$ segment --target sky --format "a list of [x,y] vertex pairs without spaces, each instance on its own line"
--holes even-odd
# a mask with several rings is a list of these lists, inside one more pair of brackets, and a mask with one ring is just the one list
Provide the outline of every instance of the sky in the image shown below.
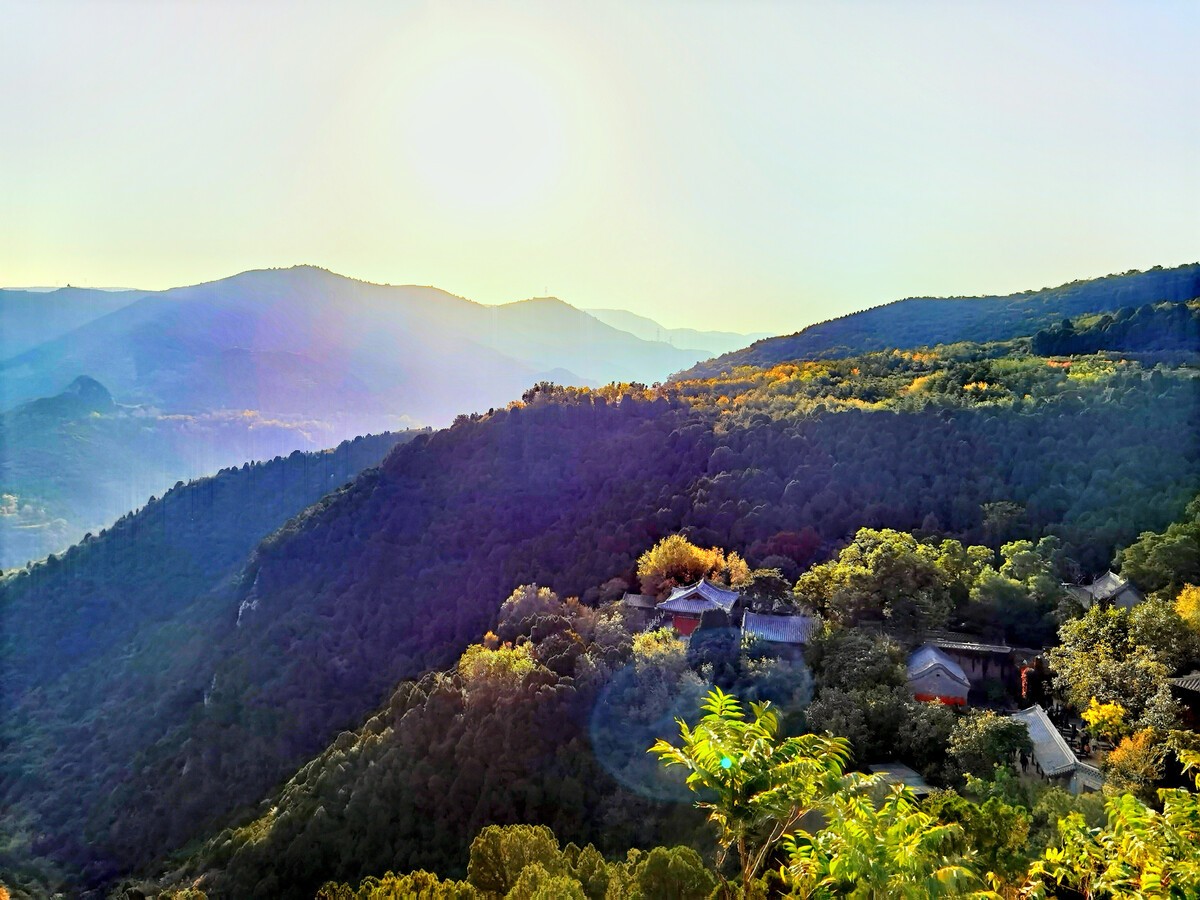
[[122,286],[156,289],[211,280],[253,268],[313,264],[377,283],[430,284],[487,304],[551,294],[580,307],[622,307],[675,327],[786,333],[814,322],[907,296],[1007,293],[1137,268],[1197,261],[1200,252],[1200,3],[842,2],[368,3],[0,0],[0,284]]

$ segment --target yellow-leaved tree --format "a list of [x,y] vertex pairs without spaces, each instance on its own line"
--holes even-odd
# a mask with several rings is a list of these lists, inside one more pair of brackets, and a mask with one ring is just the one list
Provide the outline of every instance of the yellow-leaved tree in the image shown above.
[[643,593],[655,595],[669,591],[672,587],[691,584],[703,578],[710,578],[735,587],[749,580],[750,568],[737,552],[726,553],[719,548],[704,549],[693,544],[681,535],[675,534],[662,539],[639,557],[637,570]]
[[1200,633],[1200,586],[1188,584],[1184,587],[1175,601],[1175,610],[1184,621],[1195,631]]
[[1096,736],[1115,741],[1121,737],[1126,731],[1127,710],[1120,704],[1115,702],[1101,703],[1096,698],[1092,697],[1086,710],[1082,711],[1082,717],[1087,725],[1089,731]]

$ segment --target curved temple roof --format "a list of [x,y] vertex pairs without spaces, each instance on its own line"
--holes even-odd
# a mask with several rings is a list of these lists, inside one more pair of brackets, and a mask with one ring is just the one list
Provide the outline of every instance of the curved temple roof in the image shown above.
[[1055,727],[1042,707],[1036,704],[1029,708],[1012,714],[1011,718],[1024,723],[1027,727],[1032,745],[1034,758],[1043,773],[1049,778],[1072,772],[1081,764],[1065,740]]
[[658,604],[657,609],[673,612],[698,614],[713,609],[719,609],[727,613],[731,611],[734,605],[740,597],[740,593],[713,584],[705,578],[695,584],[674,589],[667,599]]
[[769,615],[746,612],[743,622],[743,630],[761,640],[779,643],[807,644],[811,639],[817,623],[816,618],[800,615],[789,616]]

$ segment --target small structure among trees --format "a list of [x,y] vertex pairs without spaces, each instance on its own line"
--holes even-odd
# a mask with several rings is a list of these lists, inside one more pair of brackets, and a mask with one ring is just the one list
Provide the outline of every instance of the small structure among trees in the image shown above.
[[655,596],[638,593],[626,592],[622,598],[622,605],[629,615],[630,624],[637,628],[655,627],[663,619],[663,614],[657,610],[658,600]]
[[1200,672],[1194,671],[1189,674],[1169,679],[1172,694],[1179,702],[1181,706],[1181,714],[1184,724],[1190,729],[1195,730],[1200,723]]
[[871,774],[879,776],[883,784],[890,786],[900,785],[910,790],[915,797],[920,798],[929,794],[933,790],[920,773],[901,762],[893,760],[887,762],[867,764],[867,769]]
[[1078,585],[1064,584],[1063,589],[1086,610],[1096,603],[1124,608],[1131,608],[1145,601],[1145,596],[1131,581],[1109,570],[1103,575],[1097,578],[1090,585]]
[[942,650],[933,644],[925,644],[910,656],[907,669],[908,686],[917,701],[938,701],[948,705],[965,706],[971,685],[966,673],[960,665]]
[[698,627],[704,614],[719,611],[727,616],[731,625],[740,627],[742,611],[741,596],[740,592],[719,586],[703,578],[693,584],[674,589],[668,598],[657,604],[657,610],[670,614],[675,631],[680,635],[688,636]]
[[747,611],[744,615],[742,626],[743,633],[769,644],[798,645],[806,645],[810,643],[818,626],[818,619],[812,616],[800,615],[769,615]]
[[944,631],[930,631],[925,636],[925,643],[935,646],[960,666],[977,693],[977,697],[991,696],[991,689],[996,683],[1015,696],[1021,691],[1021,668],[1038,655],[1039,651],[1033,648],[1016,648],[1004,643],[990,643],[970,635]]
[[1038,774],[1049,781],[1061,781],[1073,795],[1084,791],[1096,791],[1103,787],[1104,777],[1097,768],[1079,760],[1070,746],[1054,725],[1041,705],[1036,705],[1012,714],[1010,718],[1027,726],[1032,747],[1032,760]]

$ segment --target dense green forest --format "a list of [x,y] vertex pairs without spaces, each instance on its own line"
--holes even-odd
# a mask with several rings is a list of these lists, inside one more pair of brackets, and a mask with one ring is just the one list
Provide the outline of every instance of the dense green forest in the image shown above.
[[1200,346],[1200,300],[1186,303],[1170,303],[1148,304],[1139,308],[1125,307],[1113,314],[1093,315],[1065,320],[1059,325],[1038,332],[1032,340],[1032,350],[1041,356],[1087,354],[1107,350],[1132,352],[1176,350],[1195,353]]
[[794,335],[761,340],[749,347],[696,365],[684,377],[710,377],[743,365],[765,367],[789,360],[842,357],[891,348],[910,349],[964,341],[979,342],[1000,341],[1030,334],[1084,314],[1105,313],[1162,302],[1182,303],[1200,296],[1200,263],[1168,269],[1156,268],[1143,272],[1135,271],[1002,297],[940,298],[910,298],[807,327]]
[[[814,604],[827,624],[803,658],[751,642],[728,641],[722,627],[704,628],[686,642],[666,630],[639,632],[618,602],[594,609],[535,586],[519,587],[499,608],[493,632],[466,650],[452,669],[402,684],[359,729],[341,734],[250,817],[175,860],[160,883],[126,882],[115,897],[193,884],[208,897],[291,896],[318,896],[326,900],[403,897],[422,889],[437,897],[708,897],[714,887],[761,882],[759,895],[823,883],[825,891],[798,896],[842,896],[854,885],[875,884],[878,896],[924,897],[937,883],[951,897],[990,887],[1003,897],[1060,886],[1072,889],[1149,883],[1156,866],[1173,865],[1172,898],[1198,884],[1194,793],[1171,789],[1155,800],[1155,785],[1173,786],[1197,736],[1181,729],[1178,710],[1153,700],[1139,713],[1128,673],[1149,663],[1158,682],[1200,660],[1200,616],[1186,618],[1168,604],[1174,589],[1136,609],[1056,610],[1064,640],[1054,664],[1074,688],[1081,682],[1069,667],[1093,671],[1087,696],[1117,694],[1138,719],[1105,764],[1109,785],[1104,794],[1072,796],[1060,787],[1020,776],[1013,753],[1029,747],[1024,727],[995,714],[915,702],[905,684],[903,646],[847,614],[846,597],[860,613],[886,612],[922,582],[942,587],[944,602],[929,627],[974,608],[1061,602],[1056,569],[1068,562],[1053,543],[1012,542],[997,555],[988,548],[863,529],[839,556],[801,576],[788,603]],[[1172,540],[1178,551],[1147,564],[1146,576],[1175,585],[1199,556],[1200,497],[1181,521],[1162,533],[1146,533],[1125,553],[1134,555]],[[885,796],[881,784],[852,771],[881,758],[912,764],[938,788],[920,804],[909,794]],[[1103,621],[1128,623],[1129,658],[1103,658],[1105,639],[1080,642]],[[711,825],[692,809],[682,776],[644,753],[655,741],[658,756],[699,774]],[[735,706],[702,697],[713,687],[773,708],[758,734]],[[681,571],[646,553],[638,563],[642,588]],[[764,575],[722,561],[711,572],[745,587]],[[785,750],[788,746],[835,777],[833,787]],[[824,809],[827,825],[814,831],[796,812]],[[704,571],[713,556],[684,542]],[[559,878],[551,888],[521,881]],[[1108,818],[1116,831],[1094,833]],[[822,598],[819,585],[841,585]],[[913,845],[922,833],[940,837]]]
[[[87,782],[97,794],[111,789],[113,773],[95,765],[93,741],[105,741],[108,716],[119,716],[131,742],[153,740],[159,733],[158,718],[170,720],[169,710],[189,707],[202,689],[196,670],[207,636],[228,626],[237,612],[222,605],[216,587],[234,575],[254,545],[324,494],[348,482],[417,432],[361,437],[320,453],[301,453],[221,471],[215,476],[181,484],[61,555],[8,574],[0,585],[0,668],[5,752],[0,781],[6,794],[20,792],[29,806],[5,803],[4,830],[19,847],[32,838],[25,819],[42,797],[61,790],[67,797]],[[52,743],[39,742],[47,734],[54,735]]]
[[[657,389],[620,385],[596,391],[540,385],[515,404],[399,446],[384,462],[264,540],[242,568],[183,576],[183,588],[171,586],[177,564],[130,567],[121,574],[122,605],[134,619],[161,609],[163,618],[136,636],[83,642],[82,664],[25,692],[6,721],[3,791],[7,816],[32,838],[28,851],[57,861],[97,885],[228,823],[387,699],[399,681],[450,666],[464,648],[496,623],[497,604],[517,584],[536,582],[593,607],[632,586],[636,558],[660,537],[680,531],[701,545],[727,547],[794,580],[812,563],[835,556],[860,527],[890,528],[998,548],[1015,540],[1053,538],[1082,575],[1104,570],[1117,548],[1177,517],[1200,485],[1200,387],[1190,369],[1100,354],[1063,361],[1035,356],[1019,341],[738,370],[720,379],[682,380]],[[14,609],[55,608],[103,577],[111,543],[102,537],[4,584],[4,602]],[[1033,608],[998,627],[1030,640],[1047,633],[1049,608]],[[35,670],[66,628],[32,632],[20,661]],[[163,510],[153,504],[123,525],[150,531]],[[464,847],[483,816],[458,827],[442,846]],[[199,538],[172,551],[194,561],[205,542]],[[218,615],[193,616],[195,596]]]

